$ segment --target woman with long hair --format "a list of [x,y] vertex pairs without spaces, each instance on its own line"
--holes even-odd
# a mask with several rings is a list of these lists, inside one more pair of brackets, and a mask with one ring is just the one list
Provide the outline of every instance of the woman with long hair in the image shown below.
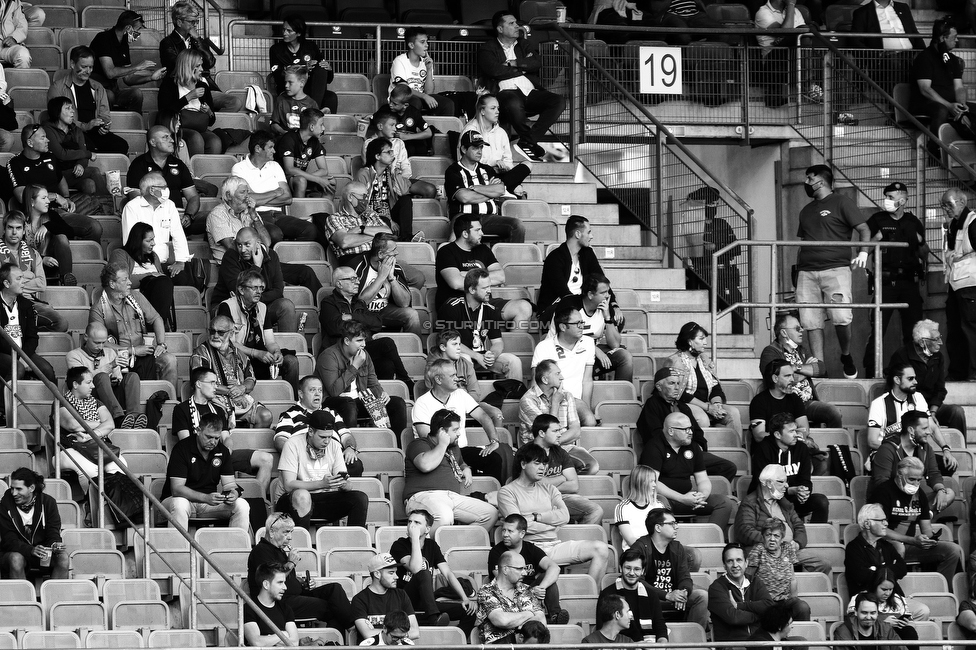
[[49,152],[55,160],[70,189],[89,195],[108,195],[105,177],[101,170],[88,164],[97,155],[87,148],[84,132],[75,124],[76,110],[70,98],[61,96],[49,99],[47,106],[48,119],[42,126],[49,139]]
[[[174,281],[163,269],[160,259],[153,249],[155,245],[155,236],[153,227],[145,222],[136,222],[132,227],[124,246],[113,251],[109,258],[109,263],[120,263],[127,268],[133,289],[138,289],[154,308],[165,320],[170,321],[172,317],[174,298]],[[168,329],[174,324],[170,323]]]
[[[530,175],[532,167],[531,162],[525,161],[515,164],[507,131],[499,125],[500,109],[498,99],[492,94],[483,94],[476,101],[474,117],[463,128],[461,134],[471,131],[480,133],[488,146],[483,148],[481,163],[491,168],[497,173],[509,192],[518,195],[523,193],[519,186]],[[456,155],[460,160],[460,149]]]
[[[879,603],[878,620],[883,621],[892,627],[897,635],[904,640],[918,640],[918,633],[912,622],[928,620],[930,612],[928,607],[920,602],[913,601],[904,595],[898,583],[896,573],[889,567],[880,567],[875,573],[875,577],[868,591],[876,596]],[[856,594],[852,594],[847,613],[854,613]]]
[[328,84],[334,79],[334,73],[329,62],[325,60],[316,44],[307,39],[307,27],[304,19],[299,14],[292,14],[285,17],[282,24],[282,40],[272,45],[269,51],[271,75],[278,93],[283,92],[285,88],[285,68],[295,65],[303,66],[307,69],[308,77],[304,90],[321,108],[327,108],[333,114],[338,112],[338,99],[336,93],[327,89]]
[[631,474],[628,489],[624,498],[615,509],[614,524],[621,536],[623,550],[629,548],[641,537],[647,534],[645,521],[648,513],[655,508],[667,507],[658,498],[656,487],[658,472],[650,467],[643,465],[637,465]]
[[178,54],[173,75],[162,81],[159,88],[158,100],[160,113],[158,123],[165,124],[176,114],[180,114],[184,136],[190,156],[202,153],[213,154],[223,153],[223,145],[219,136],[209,130],[215,120],[213,97],[209,86],[202,80],[203,70],[203,58],[197,50],[187,49]]
[[46,277],[59,279],[63,286],[75,286],[77,281],[72,271],[73,259],[69,242],[74,238],[74,232],[71,227],[51,205],[51,201],[47,189],[39,185],[30,185],[24,190],[23,199],[25,210],[25,227],[24,240],[41,254]]

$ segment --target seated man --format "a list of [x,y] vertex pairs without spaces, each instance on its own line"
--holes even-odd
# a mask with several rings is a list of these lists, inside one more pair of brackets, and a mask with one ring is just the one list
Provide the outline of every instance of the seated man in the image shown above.
[[634,639],[623,632],[629,632],[634,621],[634,614],[628,602],[620,595],[613,593],[599,595],[596,611],[597,615],[598,627],[581,641],[585,644],[632,643]]
[[190,517],[197,516],[216,517],[229,520],[229,526],[249,530],[249,503],[239,496],[242,492],[236,482],[231,453],[220,441],[225,422],[218,414],[203,414],[200,419],[197,435],[187,437],[176,444],[171,453],[161,499],[164,505],[171,513],[174,521],[184,529],[188,527]]
[[[131,160],[126,176],[126,183],[131,188],[137,188],[142,178],[150,172],[156,171],[161,173],[169,189],[169,198],[175,205],[177,209],[183,209],[181,224],[185,233],[189,236],[203,234],[207,224],[206,215],[200,215],[200,197],[188,166],[177,157],[174,136],[168,127],[157,125],[149,128],[146,135],[147,151]],[[128,196],[132,198],[137,194],[131,191]],[[220,257],[215,254],[215,258],[219,261]]]
[[395,610],[386,614],[383,620],[383,625],[379,635],[370,638],[360,643],[360,646],[383,645],[413,645],[413,642],[409,639],[410,621],[406,613],[400,610]]
[[163,319],[140,293],[133,293],[128,273],[125,267],[117,263],[107,263],[101,271],[100,281],[102,289],[101,297],[93,302],[89,312],[88,323],[99,323],[104,325],[109,335],[106,345],[119,352],[119,362],[144,380],[167,380],[175,387],[177,383],[176,356],[169,352],[165,340],[165,327]]
[[758,489],[743,498],[737,511],[734,524],[735,538],[743,547],[747,554],[754,545],[763,543],[761,528],[764,521],[771,516],[785,522],[784,542],[795,542],[797,562],[808,571],[817,571],[830,575],[831,566],[814,551],[806,548],[807,540],[805,525],[802,518],[797,515],[793,505],[785,496],[788,485],[786,469],[780,464],[768,464],[760,471]]
[[321,352],[316,361],[315,374],[322,381],[326,397],[323,404],[337,413],[347,425],[357,426],[361,417],[369,420],[371,425],[390,428],[395,432],[402,432],[407,425],[406,404],[400,396],[391,396],[385,391],[377,378],[371,359],[365,351],[365,329],[358,321],[350,320],[343,323],[341,340]]
[[448,198],[448,208],[450,215],[463,214],[479,215],[485,233],[512,243],[523,243],[525,238],[525,228],[518,218],[501,216],[501,205],[504,200],[517,198],[512,192],[530,174],[527,168],[513,170],[505,175],[505,182],[501,179],[492,167],[480,163],[485,142],[479,132],[468,131],[461,136],[459,144],[460,158],[445,170],[445,194]]
[[[539,73],[543,62],[536,50],[524,39],[520,39],[521,31],[515,16],[509,11],[496,12],[492,19],[492,31],[494,36],[480,46],[478,52],[478,65],[482,86],[497,96],[501,109],[501,119],[512,127],[519,139],[518,147],[525,157],[533,161],[542,161],[546,152],[538,143],[560,116],[565,106],[565,98],[543,89]],[[539,115],[534,124],[529,123],[528,116]]]
[[923,396],[928,404],[930,417],[938,424],[964,432],[968,431],[965,411],[961,405],[944,403],[947,395],[946,384],[946,361],[943,352],[943,338],[939,331],[939,323],[925,318],[914,324],[912,331],[912,343],[904,346],[894,353],[889,362],[889,367],[894,367],[908,362],[915,369],[917,384],[917,392]]
[[29,572],[33,578],[37,574],[48,575],[53,579],[67,579],[69,575],[69,557],[63,543],[61,534],[62,524],[56,499],[50,495],[44,493],[44,478],[25,466],[12,471],[9,479],[10,485],[0,500],[0,566],[6,579],[25,580]]
[[506,551],[501,556],[498,563],[498,570],[493,580],[481,587],[477,593],[478,606],[476,622],[483,644],[515,644],[517,631],[529,622],[533,620],[545,625],[546,621],[545,614],[540,600],[529,586],[522,581],[526,568],[526,560],[516,551]]
[[[971,110],[972,106],[968,101],[968,94],[962,79],[966,63],[951,51],[957,47],[958,33],[954,19],[950,15],[935,21],[930,45],[917,55],[910,68],[911,110],[913,114],[929,116],[927,125],[931,132],[937,136],[941,125],[956,119]],[[928,151],[932,156],[941,157],[941,148],[934,142],[929,142]]]
[[802,520],[809,514],[811,518],[811,523],[828,523],[829,501],[825,495],[814,492],[811,478],[812,464],[807,446],[802,443],[796,421],[789,413],[778,413],[769,420],[768,426],[770,435],[764,440],[754,446],[752,456],[752,469],[755,477],[749,491],[755,490],[759,483],[759,476],[765,467],[775,465],[782,467],[787,476],[788,487],[784,498],[793,505],[798,517]]
[[277,343],[271,324],[267,322],[268,307],[262,301],[262,296],[266,287],[264,277],[257,269],[251,268],[243,271],[238,275],[235,292],[216,307],[216,315],[229,317],[235,325],[234,341],[238,351],[250,357],[256,380],[266,380],[279,376],[291,384],[297,391],[298,377],[298,360],[293,350],[283,351]]
[[[39,341],[35,324],[36,319],[31,302],[22,296],[22,279],[23,273],[17,265],[5,263],[0,266],[0,301],[3,305],[0,315],[0,326],[20,346],[22,350],[38,367],[46,378],[52,382],[56,381],[55,372],[51,364],[36,351]],[[13,368],[12,358],[13,350],[9,343],[4,338],[0,343],[0,377],[9,382],[12,378]],[[18,378],[27,377],[29,371],[23,363],[17,365]],[[2,407],[3,402],[0,396],[0,414],[6,413]]]
[[[592,338],[596,341],[594,373],[598,377],[613,373],[613,380],[633,381],[633,360],[631,354],[621,344],[621,336],[610,305],[611,295],[610,280],[601,274],[591,274],[584,277],[579,295],[567,295],[560,298],[553,305],[553,311],[559,310],[560,306],[570,305],[580,310],[583,334]],[[555,334],[554,323],[550,323],[550,334]]]
[[66,353],[66,363],[68,368],[85,367],[92,373],[94,384],[94,397],[108,408],[118,428],[126,429],[137,428],[145,428],[148,424],[147,416],[141,412],[140,398],[141,382],[138,374],[133,372],[123,373],[118,361],[118,352],[114,349],[107,347],[108,333],[104,325],[99,323],[89,323],[85,332],[83,345]]
[[668,629],[662,614],[661,601],[651,584],[644,579],[645,566],[649,562],[640,550],[631,547],[620,556],[621,575],[613,583],[606,586],[600,593],[601,599],[607,596],[614,595],[626,602],[633,614],[628,628],[620,631],[626,632],[627,636],[637,642],[654,643],[668,643]]
[[582,426],[596,426],[596,420],[592,405],[593,373],[596,344],[591,337],[584,336],[582,328],[583,322],[580,311],[571,305],[562,305],[553,315],[553,325],[556,333],[543,339],[535,348],[531,363],[533,370],[544,360],[555,360],[564,378],[563,386],[574,396]]
[[[875,593],[861,592],[855,596],[853,613],[848,615],[834,633],[835,641],[853,640],[868,640],[872,641],[891,640],[891,645],[885,646],[881,645],[873,646],[883,650],[905,650],[905,646],[900,644],[901,639],[890,625],[880,618],[880,604]],[[848,646],[840,646],[845,650],[854,650]]]
[[[432,514],[424,510],[416,510],[408,514],[406,535],[393,542],[389,553],[398,559],[398,583],[410,598],[415,610],[421,612],[418,621],[424,625],[447,625],[453,618],[460,621],[459,628],[469,635],[474,626],[474,617],[478,602],[470,600],[445,559],[440,547],[429,535],[433,520]],[[436,600],[434,587],[435,569],[453,590],[460,604]]]
[[391,226],[378,215],[369,205],[366,199],[367,189],[363,183],[352,181],[344,185],[338,192],[335,198],[335,212],[325,220],[323,229],[327,240],[340,264],[348,266],[351,256],[365,253],[370,250],[375,235],[382,233],[392,234]]
[[32,303],[37,318],[37,326],[40,331],[68,332],[68,322],[58,311],[56,307],[42,300],[43,293],[47,286],[46,272],[41,254],[25,240],[26,225],[24,215],[17,211],[11,211],[4,219],[3,234],[0,243],[0,263],[11,263],[18,266],[22,271],[23,296]]
[[[329,171],[324,149],[319,140],[325,129],[322,112],[316,108],[307,108],[301,112],[298,127],[287,131],[276,141],[275,158],[284,171],[294,198],[335,196],[336,180]],[[309,171],[309,166],[313,162],[315,166],[314,171]]]
[[527,538],[542,549],[552,561],[561,566],[590,562],[588,573],[598,585],[605,575],[609,553],[607,543],[594,541],[558,541],[558,529],[569,522],[569,512],[557,488],[543,480],[546,470],[547,454],[539,445],[529,444],[519,449],[515,461],[521,470],[520,475],[498,492],[499,513],[503,517],[513,514],[524,514],[529,525]]
[[855,9],[851,17],[851,33],[871,33],[904,36],[900,38],[883,38],[853,37],[850,44],[852,48],[882,50],[879,54],[859,53],[859,63],[869,76],[890,93],[895,84],[903,82],[908,74],[912,59],[917,52],[925,49],[924,39],[919,35],[909,4],[892,0],[873,0],[875,1]]
[[262,494],[266,494],[270,485],[274,459],[270,453],[261,450],[243,449],[236,449],[232,447],[231,431],[236,425],[234,410],[225,408],[227,403],[217,397],[217,373],[212,369],[205,366],[195,367],[190,374],[190,382],[193,391],[190,397],[176,406],[173,412],[173,425],[171,431],[175,432],[177,439],[180,440],[198,433],[200,415],[209,413],[219,415],[225,422],[221,435],[221,442],[230,450],[233,469],[237,472],[254,475],[262,488]]
[[242,228],[252,228],[263,246],[270,249],[277,242],[273,240],[269,231],[257,213],[254,200],[250,197],[250,188],[245,180],[236,176],[229,176],[222,183],[219,194],[221,201],[206,217],[206,230],[207,238],[213,257],[217,262],[221,262],[226,252],[237,251],[236,237]]
[[273,441],[275,449],[280,452],[288,440],[297,435],[310,433],[309,419],[314,411],[324,410],[335,419],[335,430],[343,450],[343,458],[350,476],[355,477],[362,476],[364,470],[362,462],[359,458],[356,441],[340,417],[332,411],[322,407],[324,393],[322,381],[314,375],[307,375],[300,380],[298,387],[298,401],[283,412],[274,427],[275,431]]
[[390,553],[382,553],[374,556],[367,564],[367,570],[370,576],[370,583],[352,599],[352,606],[356,631],[362,639],[367,640],[373,637],[380,635],[385,617],[390,611],[402,611],[407,615],[409,622],[408,639],[415,640],[419,638],[419,624],[409,597],[404,590],[397,588],[398,578],[397,571],[399,565]]
[[348,483],[349,474],[344,461],[342,446],[336,433],[337,421],[329,412],[321,410],[313,412],[309,419],[309,432],[290,437],[282,449],[278,467],[284,492],[277,500],[275,507],[277,511],[290,514],[298,525],[310,530],[312,518],[323,519],[331,523],[347,517],[347,525],[365,527],[368,504],[368,498],[365,493],[351,489]]
[[897,463],[897,476],[875,487],[872,498],[881,506],[888,521],[887,538],[908,562],[938,562],[938,571],[946,578],[947,584],[951,584],[952,578],[963,563],[963,552],[959,545],[952,542],[938,540],[938,535],[933,535],[931,522],[932,516],[927,495],[920,489],[925,467],[920,459],[908,455]]
[[[571,523],[601,525],[605,514],[602,507],[579,494],[579,482],[573,461],[560,445],[561,428],[558,418],[549,414],[540,414],[534,421],[531,428],[533,439],[528,444],[537,445],[545,451],[547,457],[545,474],[542,480],[558,489],[569,512]],[[513,478],[518,478],[521,472],[516,465],[513,469]]]
[[911,456],[918,458],[922,462],[924,469],[923,475],[929,488],[933,493],[930,502],[935,512],[943,510],[955,500],[955,492],[945,485],[943,476],[937,465],[934,450],[928,442],[931,429],[931,424],[925,411],[915,411],[909,410],[901,416],[901,435],[893,435],[886,438],[872,459],[871,474],[868,496],[870,498],[875,488],[897,476],[897,465],[903,458]]
[[[480,474],[492,476],[502,483],[510,476],[512,450],[508,443],[500,441],[493,420],[466,391],[458,387],[456,370],[448,359],[437,359],[429,364],[425,373],[430,390],[416,400],[412,413],[414,428],[419,437],[427,436],[432,429],[434,415],[444,409],[454,412],[460,419],[457,444],[465,464]],[[483,427],[490,443],[484,447],[469,446],[464,422],[470,417]]]
[[296,525],[287,513],[270,513],[265,524],[265,534],[251,550],[247,562],[248,570],[247,579],[251,594],[256,592],[259,566],[271,563],[277,563],[287,568],[285,579],[286,590],[282,602],[291,608],[298,619],[313,618],[323,621],[330,627],[343,630],[353,626],[354,620],[349,600],[340,584],[327,582],[319,585],[306,584],[298,578],[295,568],[300,556],[292,547],[292,535]]
[[266,646],[281,645],[281,639],[256,612],[260,611],[267,616],[279,631],[285,635],[288,640],[288,645],[297,646],[299,641],[294,611],[282,600],[287,588],[287,576],[289,572],[286,565],[275,563],[261,565],[255,570],[254,580],[257,584],[257,591],[253,587],[250,592],[257,609],[246,605],[244,609],[244,637],[249,646]]
[[722,558],[726,573],[712,582],[708,590],[708,609],[711,615],[713,637],[716,642],[725,641],[743,641],[749,638],[758,628],[759,617],[774,603],[761,579],[756,577],[749,581],[745,576],[745,555],[740,545],[732,542],[723,549]]
[[499,517],[495,506],[484,501],[461,494],[461,486],[469,487],[472,480],[472,470],[465,462],[458,445],[461,418],[454,412],[448,409],[439,409],[431,417],[427,434],[412,441],[406,450],[404,499],[406,511],[425,510],[433,516],[432,529],[455,523],[479,525],[490,531]]
[[358,298],[367,304],[367,309],[381,317],[385,331],[406,331],[422,336],[424,332],[417,310],[411,306],[412,298],[409,288],[409,281],[397,258],[398,243],[395,236],[391,233],[380,232],[374,235],[369,250],[349,260],[349,265],[357,275],[360,287]]
[[513,354],[504,352],[504,342],[501,335],[501,328],[506,326],[490,297],[491,281],[490,273],[482,268],[473,268],[464,275],[464,295],[448,300],[437,309],[438,329],[446,328],[458,331],[461,337],[461,351],[472,359],[476,370],[493,377],[512,379],[522,382],[523,377],[522,361]]
[[146,60],[132,65],[129,43],[137,40],[145,26],[142,16],[135,11],[125,10],[118,16],[115,25],[97,34],[90,43],[90,47],[95,56],[95,68],[91,76],[105,87],[112,110],[142,112],[143,108],[143,92],[137,87],[161,80],[167,73],[166,68],[156,68],[156,61]]
[[218,401],[226,412],[233,412],[236,420],[258,428],[270,427],[272,419],[271,412],[251,395],[257,382],[250,363],[247,357],[239,351],[233,343],[234,325],[230,318],[225,316],[216,316],[211,321],[207,339],[194,349],[190,362],[191,370],[202,367],[211,369],[216,375],[216,394]]
[[367,304],[359,297],[360,280],[353,269],[347,266],[339,266],[333,270],[333,282],[334,288],[331,294],[320,300],[319,320],[323,346],[331,346],[341,341],[343,324],[347,321],[354,320],[362,325],[367,339],[365,349],[373,362],[378,379],[398,379],[408,386],[413,383],[404,367],[395,342],[390,338],[373,336],[385,329],[383,319],[375,312],[370,310]]

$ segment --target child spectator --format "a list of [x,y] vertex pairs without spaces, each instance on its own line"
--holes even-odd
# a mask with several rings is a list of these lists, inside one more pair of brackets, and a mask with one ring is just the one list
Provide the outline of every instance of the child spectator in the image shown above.
[[761,529],[763,543],[754,545],[747,559],[746,575],[751,581],[757,574],[773,600],[784,602],[792,607],[794,620],[805,621],[810,620],[810,606],[797,597],[797,583],[795,579],[794,565],[798,563],[796,555],[798,547],[793,541],[785,542],[785,522],[770,516],[764,522]]
[[406,29],[404,39],[408,51],[394,58],[391,69],[391,80],[389,91],[391,95],[397,85],[404,84],[410,88],[411,92],[409,103],[412,107],[424,113],[442,116],[455,116],[455,105],[451,99],[443,95],[434,94],[434,85],[433,61],[429,54],[428,35],[422,27],[411,27]]
[[300,128],[300,117],[303,110],[308,108],[319,109],[318,103],[303,91],[308,78],[307,70],[302,66],[293,65],[288,67],[285,72],[284,91],[278,94],[273,107],[271,128],[275,135],[281,135],[291,130]]
[[[291,129],[277,140],[275,148],[275,159],[283,169],[294,198],[335,196],[336,180],[329,171],[325,157],[326,153],[319,139],[325,129],[322,111],[316,108],[306,108],[301,111],[298,128]],[[311,162],[315,163],[313,170],[308,170]]]
[[[404,142],[408,156],[423,155],[429,155],[432,147],[433,132],[419,110],[410,105],[409,101],[412,95],[410,87],[405,84],[397,84],[390,93],[389,104],[383,106],[377,113],[386,110],[392,112],[396,117],[397,121],[395,126],[398,138]],[[370,136],[375,135],[369,131]]]
[[365,139],[363,151],[363,160],[369,160],[366,153],[370,144],[378,137],[386,138],[391,144],[393,161],[389,168],[391,173],[409,181],[409,194],[424,198],[434,198],[436,194],[436,186],[426,181],[415,179],[412,174],[412,168],[406,146],[399,136],[397,129],[398,118],[390,109],[381,109],[373,117],[371,124],[371,131],[375,131],[375,136]]

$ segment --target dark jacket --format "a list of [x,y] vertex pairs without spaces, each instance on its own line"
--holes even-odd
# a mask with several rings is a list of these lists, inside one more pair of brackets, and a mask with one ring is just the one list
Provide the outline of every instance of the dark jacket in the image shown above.
[[498,94],[498,82],[524,75],[530,80],[536,89],[543,89],[541,78],[538,74],[541,68],[542,62],[536,47],[520,39],[516,43],[514,47],[516,65],[507,65],[507,58],[497,37],[493,36],[479,47],[477,56],[479,75],[479,81],[490,93]]
[[734,605],[731,590],[735,588],[724,574],[711,583],[708,590],[708,606],[713,627],[713,638],[716,642],[725,641],[745,641],[757,630],[760,617],[774,603],[761,579],[754,577],[743,595],[743,600]]
[[[874,489],[887,481],[895,478],[897,473],[897,464],[907,455],[901,445],[901,435],[893,435],[885,438],[872,459],[872,469],[868,495],[869,499]],[[934,451],[930,442],[926,442],[916,447],[914,455],[921,461],[925,468],[924,477],[929,487],[933,488],[939,484],[944,484],[944,478],[938,468]]]
[[371,357],[366,353],[365,361],[358,370],[354,367],[342,351],[340,343],[327,348],[320,353],[316,361],[315,375],[322,381],[326,397],[337,397],[348,389],[354,379],[357,384],[357,388],[360,393],[368,388],[377,396],[382,394],[383,390],[377,378]]
[[38,545],[49,547],[54,543],[62,543],[61,530],[61,522],[56,499],[42,492],[37,495],[32,521],[32,531],[30,535],[27,534],[9,488],[0,500],[0,551],[5,553],[12,552],[20,553],[27,559],[32,556],[33,548]]
[[935,410],[942,406],[947,395],[945,357],[942,351],[926,359],[922,358],[914,344],[900,347],[892,356],[889,363],[889,368],[899,364],[910,363],[915,370],[918,382],[917,389],[924,397],[930,409]]
[[[176,60],[180,52],[187,48],[185,41],[175,30],[171,34],[159,41],[160,65],[167,69],[167,77],[171,77],[174,73]],[[216,59],[212,52],[197,39],[191,36],[190,42],[192,49],[196,49],[203,56],[204,75],[209,77],[210,70],[215,66]],[[211,81],[210,87],[215,91],[221,90]]]
[[344,321],[342,316],[346,314],[352,315],[352,319],[363,324],[368,330],[368,337],[382,330],[382,318],[375,313],[368,310],[366,303],[358,298],[348,301],[342,296],[338,289],[334,289],[330,295],[322,300],[320,307],[320,329],[323,335],[323,345],[330,346],[338,342],[342,336],[341,326]]
[[238,276],[242,271],[253,268],[260,272],[266,283],[266,289],[262,296],[262,302],[269,305],[284,296],[284,284],[280,261],[276,253],[272,250],[262,247],[265,255],[263,263],[260,267],[241,259],[239,252],[235,249],[228,250],[224,255],[219,267],[218,278],[211,301],[211,305],[216,305],[227,299],[232,291],[236,289]]
[[[877,16],[874,1],[859,7],[853,12],[851,29],[851,33],[881,33],[881,28]],[[895,12],[902,23],[905,33],[904,37],[910,39],[914,50],[925,50],[924,40],[919,34],[908,4],[900,2],[893,2]],[[884,49],[884,39],[861,38],[851,37],[851,47],[860,48]]]
[[76,163],[86,167],[93,154],[87,148],[84,132],[77,125],[72,125],[67,132],[63,131],[51,122],[46,122],[42,126],[49,139],[49,151],[58,163],[60,171],[71,170]]
[[[36,321],[36,314],[31,301],[22,296],[18,296],[17,303],[21,328],[21,346],[25,353],[29,355],[35,354],[39,340]],[[0,353],[11,355],[11,349],[6,340],[0,339]],[[5,328],[9,320],[5,309],[0,309],[0,328]]]
[[[875,635],[874,640],[892,640],[898,643],[887,646],[871,646],[880,650],[906,650],[906,646],[900,644],[901,639],[890,626],[879,618],[875,623],[874,631]],[[856,640],[857,636],[854,631],[856,624],[852,621],[852,617],[848,615],[843,622],[834,632],[834,641],[851,640]],[[845,650],[854,650],[853,646],[847,646]]]
[[[260,592],[260,586],[256,581],[257,570],[262,564],[275,563],[283,565],[289,562],[287,553],[273,544],[265,538],[261,538],[258,543],[254,546],[249,554],[247,562],[248,569],[247,578],[250,593],[254,598]],[[304,587],[297,575],[293,565],[286,576],[286,597],[302,595]]]
[[[159,114],[157,118],[157,124],[162,124],[187,107],[189,101],[186,96],[180,97],[177,85],[173,77],[167,77],[160,82],[158,94],[158,104]],[[207,105],[212,113],[215,109],[211,89],[204,80],[197,81],[196,88],[204,88],[204,95],[200,98],[200,102]],[[213,125],[215,117],[211,114],[208,122]]]
[[[669,543],[667,551],[670,556],[671,569],[672,573],[671,580],[672,590],[686,589],[689,595],[695,587],[689,571],[687,561],[687,553],[683,545],[675,539]],[[653,556],[653,543],[649,534],[638,539],[632,547],[638,549],[647,559]],[[645,561],[645,572],[644,577],[648,583],[648,588],[658,596],[662,601],[666,599],[667,591],[653,587],[655,576],[650,573],[650,563]]]
[[[790,487],[806,486],[813,492],[811,476],[812,466],[809,449],[804,443],[800,442],[792,446],[789,450],[794,468],[787,470],[788,483]],[[753,445],[752,452],[752,467],[753,479],[749,487],[749,492],[755,491],[759,484],[759,475],[764,467],[770,464],[780,465],[780,450],[774,437],[770,434],[761,442]]]
[[[565,241],[547,255],[545,259],[538,301],[539,314],[550,308],[557,299],[570,293],[568,286],[572,265],[572,258]],[[599,261],[590,247],[583,247],[579,252],[578,258],[581,272],[583,276],[593,273],[605,275]],[[616,299],[611,288],[610,298],[611,314],[617,309]]]
[[[742,499],[736,514],[734,525],[734,534],[736,541],[746,549],[746,555],[753,545],[762,543],[761,525],[771,514],[760,496],[762,491],[757,490],[748,494]],[[803,520],[796,514],[794,506],[787,499],[783,498],[778,502],[785,518],[785,523],[792,531],[794,539],[801,549],[807,545],[807,537]]]
[[[845,576],[847,580],[849,593],[856,594],[869,588],[881,568],[890,568],[899,580],[907,574],[907,565],[904,559],[890,542],[884,539],[879,539],[876,546],[871,546],[865,539],[862,532],[846,546],[845,555]],[[896,582],[895,591],[900,595],[904,595],[900,587]]]
[[[672,407],[661,395],[656,388],[644,405],[637,422],[637,430],[643,441],[645,450],[649,450],[649,444],[651,440],[663,434],[663,426],[665,418],[672,412]],[[689,417],[693,431],[692,436],[692,441],[697,444],[704,452],[708,452],[707,443],[703,430],[697,422],[688,404],[678,401],[676,405],[679,411]],[[646,464],[642,459],[640,464]]]

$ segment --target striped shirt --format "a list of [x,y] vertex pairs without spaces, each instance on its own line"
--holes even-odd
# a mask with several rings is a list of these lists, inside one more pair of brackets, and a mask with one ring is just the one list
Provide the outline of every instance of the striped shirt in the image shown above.
[[450,214],[462,213],[467,214],[481,214],[485,215],[496,214],[500,212],[499,204],[494,200],[486,197],[483,202],[471,204],[462,203],[455,198],[456,193],[460,190],[482,185],[488,185],[497,175],[493,169],[484,164],[478,163],[474,170],[470,170],[458,163],[454,163],[448,167],[445,173],[445,193],[449,198],[449,206]]
[[[275,427],[274,438],[277,442],[278,438],[288,439],[296,435],[306,434],[310,431],[308,422],[311,412],[298,402],[290,407],[280,415],[279,420]],[[339,438],[350,432],[339,415],[330,409],[324,407],[320,409],[332,414],[336,421],[335,430]]]

